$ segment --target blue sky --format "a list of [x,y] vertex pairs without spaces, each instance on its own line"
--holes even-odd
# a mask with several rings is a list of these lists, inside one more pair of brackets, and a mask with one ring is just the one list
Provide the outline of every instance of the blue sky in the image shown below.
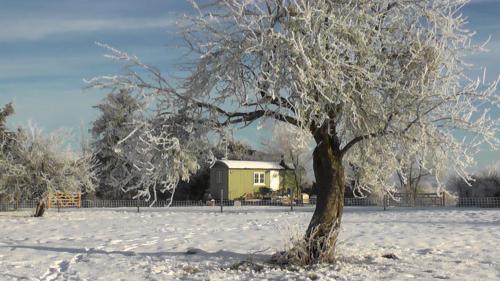
[[[86,127],[97,117],[97,112],[90,108],[99,102],[105,93],[84,89],[83,79],[119,71],[120,66],[104,58],[105,51],[95,45],[96,41],[103,42],[135,55],[169,73],[175,73],[175,65],[182,61],[182,51],[178,47],[182,42],[176,34],[175,22],[178,16],[191,11],[189,4],[183,0],[43,0],[0,0],[0,106],[14,99],[17,113],[10,121],[11,127],[31,120],[47,131],[62,127],[71,128],[78,132],[81,123]],[[500,0],[473,0],[463,11],[469,18],[469,28],[478,31],[476,38],[478,43],[492,37],[489,47],[490,52],[470,56],[469,61],[475,65],[488,67],[487,78],[494,79],[500,72]],[[500,160],[500,152],[484,151],[478,158],[480,167]],[[238,134],[241,138],[251,143],[255,143],[255,132],[248,131]],[[477,71],[475,75],[483,72]]]

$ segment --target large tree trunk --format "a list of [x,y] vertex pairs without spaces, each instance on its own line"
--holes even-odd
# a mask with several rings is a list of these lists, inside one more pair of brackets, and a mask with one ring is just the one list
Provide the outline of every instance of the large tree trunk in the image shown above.
[[36,211],[35,209],[34,217],[42,217],[44,214],[46,208],[45,201],[44,199],[40,199],[37,204]]
[[294,247],[287,252],[278,253],[272,257],[272,261],[280,264],[287,263],[294,263],[304,265],[319,263],[334,263],[337,238],[339,233],[344,204],[344,191],[345,187],[344,168],[342,161],[343,156],[340,149],[340,142],[334,129],[333,130],[326,124],[320,128],[314,129],[313,134],[317,145],[313,153],[313,166],[318,193],[315,211],[308,227],[304,239],[297,241]]
[[344,204],[344,168],[342,162],[342,156],[339,149],[339,144],[335,137],[330,135],[325,131],[315,135],[317,146],[314,151],[313,156],[313,167],[318,190],[316,207],[305,236],[309,257],[307,263],[329,262],[333,262],[336,246],[337,238],[339,233]]

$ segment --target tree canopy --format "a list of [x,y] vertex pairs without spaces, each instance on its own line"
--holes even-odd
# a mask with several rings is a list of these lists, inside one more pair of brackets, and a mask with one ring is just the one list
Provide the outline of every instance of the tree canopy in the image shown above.
[[[266,118],[296,126],[299,131],[297,142],[312,136],[317,144],[313,153],[313,165],[318,192],[316,209],[306,234],[306,244],[296,258],[304,263],[332,261],[342,214],[346,163],[356,167],[357,191],[391,190],[393,175],[415,159],[435,177],[439,187],[450,170],[469,180],[467,168],[474,163],[474,155],[483,144],[495,150],[499,147],[498,118],[488,110],[499,106],[499,98],[496,91],[498,79],[490,84],[467,77],[464,59],[468,52],[481,50],[482,46],[474,46],[471,42],[474,33],[466,28],[466,19],[459,10],[468,0],[367,1],[363,0],[300,0],[282,1],[260,0],[216,0],[202,4],[192,3],[197,12],[181,21],[181,31],[195,59],[188,77],[173,86],[168,78],[157,69],[143,63],[137,58],[107,46],[111,53],[109,57],[127,63],[127,71],[119,75],[98,77],[90,81],[91,85],[116,91],[125,90],[156,99],[155,116],[162,116],[146,134],[154,136],[157,128],[169,133],[173,127],[182,128],[189,137],[182,140],[176,134],[163,134],[165,141],[178,143],[176,153],[166,155],[167,159],[180,153],[185,156],[197,153],[201,137],[208,132],[222,132],[229,127],[249,124]],[[194,170],[191,161],[182,161],[175,167],[174,178],[185,177]],[[146,143],[155,145],[156,139],[152,136]],[[137,125],[132,133],[146,127]]]

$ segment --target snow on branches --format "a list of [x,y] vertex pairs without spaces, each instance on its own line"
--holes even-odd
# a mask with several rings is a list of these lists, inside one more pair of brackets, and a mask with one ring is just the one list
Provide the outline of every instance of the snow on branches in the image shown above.
[[372,1],[349,0],[345,1],[309,0],[275,1],[265,0],[218,0],[205,5],[194,5],[199,14],[183,21],[185,38],[199,58],[197,67],[185,84],[186,90],[192,96],[203,96],[221,106],[234,101],[247,117],[234,120],[246,122],[261,117],[273,118],[300,127],[307,135],[326,125],[330,134],[340,143],[338,149],[343,161],[357,167],[357,186],[360,192],[391,186],[391,177],[404,165],[418,156],[423,167],[430,169],[441,187],[443,179],[451,170],[468,179],[466,168],[474,164],[474,154],[486,145],[493,149],[499,149],[498,130],[499,119],[487,111],[498,106],[497,79],[487,86],[464,75],[468,66],[462,61],[468,52],[481,50],[483,46],[472,46],[471,41],[473,33],[465,28],[466,18],[458,12],[467,0],[396,1],[392,0]]
[[266,118],[288,123],[299,128],[305,139],[311,135],[315,137],[318,147],[322,142],[321,131],[330,135],[336,157],[356,168],[356,185],[361,193],[379,188],[390,189],[392,176],[410,161],[418,160],[422,167],[434,175],[440,186],[444,177],[452,170],[468,180],[466,168],[474,164],[474,154],[485,145],[498,150],[498,119],[487,110],[498,107],[497,80],[487,85],[464,75],[468,67],[463,61],[467,53],[483,49],[470,43],[473,33],[465,28],[466,19],[458,12],[467,0],[394,1],[390,0],[372,1],[350,0],[345,1],[309,0],[276,1],[266,0],[218,0],[204,5],[192,4],[198,13],[193,16],[187,16],[180,22],[182,34],[195,57],[195,66],[190,75],[175,87],[158,69],[143,63],[136,57],[102,44],[110,53],[107,57],[126,63],[126,70],[123,75],[101,76],[88,81],[91,86],[116,91],[123,90],[149,101],[143,111],[148,121],[134,123],[129,129],[130,134],[116,147],[133,162],[136,170],[145,177],[133,188],[142,188],[142,195],[149,197],[149,187],[155,188],[159,178],[164,189],[171,190],[179,179],[186,179],[197,167],[196,159],[208,131],[221,131],[235,124],[246,124]]
[[[318,194],[315,210],[304,239],[304,263],[330,262],[335,259],[334,253],[343,211],[346,167],[352,167],[358,195],[375,191],[386,192],[394,189],[392,177],[413,160],[434,176],[439,187],[450,170],[468,180],[467,168],[474,164],[474,154],[481,148],[499,149],[499,119],[488,110],[500,106],[496,89],[499,79],[488,85],[466,77],[467,64],[463,63],[466,53],[482,49],[471,44],[473,33],[465,28],[466,20],[458,11],[468,0],[382,0],[378,1],[356,0],[213,0],[200,5],[192,3],[198,13],[180,21],[182,33],[192,52],[188,58],[194,58],[190,74],[174,86],[158,69],[145,64],[135,57],[107,46],[110,58],[126,63],[126,71],[123,75],[104,76],[89,80],[91,86],[107,89],[113,93],[125,91],[150,102],[143,110],[144,121],[134,122],[116,149],[133,164],[134,172],[142,178],[132,187],[140,190],[140,196],[150,197],[150,187],[155,191],[159,183],[165,190],[173,189],[180,179],[186,179],[198,168],[200,156],[210,150],[204,148],[208,131],[221,132],[237,124],[246,126],[257,120],[272,119],[298,127],[300,141],[312,136],[316,144],[313,154],[313,167]],[[294,250],[285,255],[289,261],[293,260]]]
[[146,122],[137,124],[127,137],[119,141],[115,148],[115,152],[119,154],[130,162],[132,166],[130,173],[132,175],[139,175],[137,181],[131,185],[122,185],[123,191],[138,190],[137,196],[146,198],[148,202],[153,195],[152,205],[157,201],[157,190],[163,192],[167,191],[171,192],[172,196],[179,181],[189,181],[189,177],[197,171],[199,167],[198,160],[196,152],[203,147],[200,140],[195,139],[190,135],[189,128],[183,127],[171,120],[166,116],[156,116]]
[[136,57],[99,43],[111,53],[105,57],[124,62],[127,67],[123,75],[103,76],[86,81],[90,87],[110,90],[107,100],[96,107],[104,114],[94,124],[93,133],[97,140],[95,144],[101,156],[101,162],[106,163],[101,169],[106,175],[106,184],[113,188],[118,188],[125,192],[137,191],[135,198],[144,198],[153,205],[157,199],[157,191],[168,192],[173,196],[175,189],[180,181],[189,181],[190,176],[198,170],[202,161],[213,161],[213,157],[208,147],[207,130],[202,120],[193,117],[192,112],[186,110],[187,101],[173,89],[157,68],[146,65]]
[[33,199],[43,201],[49,193],[58,192],[88,192],[94,190],[95,175],[92,171],[95,164],[93,155],[85,152],[78,154],[64,147],[70,135],[67,131],[59,131],[49,134],[43,134],[41,130],[30,124],[28,126],[20,127],[14,132],[1,132],[3,141],[7,135],[9,141],[4,141],[0,147],[0,193],[9,201],[16,202],[22,199],[27,200]]

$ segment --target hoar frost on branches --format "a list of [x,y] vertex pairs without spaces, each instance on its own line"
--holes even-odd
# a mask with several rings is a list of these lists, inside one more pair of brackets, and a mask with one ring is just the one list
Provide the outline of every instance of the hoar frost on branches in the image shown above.
[[45,208],[44,203],[49,193],[64,192],[86,192],[94,190],[95,175],[92,171],[94,163],[93,155],[84,151],[80,155],[68,149],[65,149],[64,144],[71,135],[67,132],[60,131],[49,134],[43,134],[41,130],[30,124],[24,127],[20,127],[14,132],[6,130],[4,126],[5,119],[0,119],[0,196],[4,200],[17,203],[21,200],[39,200],[35,216],[42,216]]
[[[440,176],[444,176],[453,162],[453,169],[466,176],[465,168],[472,163],[471,151],[484,141],[498,148],[495,123],[482,108],[490,104],[498,105],[498,96],[495,96],[496,82],[481,93],[479,81],[470,81],[463,73],[465,66],[462,61],[466,52],[475,50],[470,45],[471,33],[464,28],[465,19],[454,12],[467,1],[377,1],[373,4],[366,1],[286,1],[280,4],[273,1],[218,1],[199,10],[201,16],[190,20],[186,36],[191,44],[201,56],[197,71],[190,81],[191,89],[206,92],[216,88],[213,99],[237,99],[239,103],[251,108],[263,108],[267,115],[308,129],[326,124],[338,135],[342,152],[348,162],[364,168],[366,174],[358,187],[366,190],[378,186],[387,186],[387,178],[415,153],[423,151],[427,155],[435,155],[425,161],[432,163],[442,162]],[[470,131],[480,136],[464,148],[452,135],[459,130]],[[357,149],[349,151],[355,144]]]
[[185,128],[169,118],[175,118],[164,115],[138,125],[129,135],[135,135],[131,142],[124,138],[121,143],[117,145],[117,150],[120,150],[123,155],[131,160],[133,167],[141,176],[136,185],[128,188],[135,188],[139,190],[138,197],[145,197],[149,200],[152,192],[154,200],[151,204],[154,204],[157,195],[156,190],[158,189],[162,192],[171,191],[172,195],[179,181],[189,181],[189,177],[197,171],[199,167],[197,160],[195,151],[201,148],[197,146],[197,141],[190,133],[189,123]]
[[[469,180],[466,168],[475,163],[473,156],[482,144],[498,150],[498,121],[487,110],[498,107],[497,81],[485,86],[478,80],[471,80],[464,74],[467,68],[463,60],[468,52],[482,49],[471,45],[472,32],[465,29],[466,19],[458,12],[467,0],[350,1],[304,0],[277,1],[265,0],[217,0],[203,6],[193,3],[198,12],[196,16],[185,18],[182,23],[182,34],[198,58],[190,76],[175,90],[158,71],[119,51],[112,50],[113,58],[128,62],[131,67],[126,75],[97,78],[90,83],[99,87],[128,90],[158,98],[157,114],[168,112],[199,129],[220,129],[237,124],[246,125],[254,121],[269,118],[298,127],[305,137],[312,136],[317,144],[313,153],[313,167],[319,194],[315,211],[305,236],[305,246],[292,250],[286,258],[304,263],[329,262],[333,260],[336,242],[342,215],[346,164],[356,167],[356,187],[360,193],[381,189],[390,189],[392,175],[418,156],[421,165],[429,170],[441,187],[445,175],[452,171]],[[473,136],[461,141],[454,136],[464,133]],[[192,136],[201,133],[193,130]]]
[[132,163],[128,162],[127,158],[122,157],[121,150],[116,148],[118,142],[125,138],[134,128],[134,124],[138,122],[143,122],[142,109],[145,105],[125,91],[109,94],[97,105],[93,107],[100,112],[100,117],[93,122],[91,131],[93,139],[91,147],[95,154],[99,164],[95,169],[99,179],[99,183],[96,189],[96,194],[107,198],[120,199],[131,195],[123,192],[127,191],[125,187],[133,185],[141,175],[131,172]]
[[[176,101],[167,97],[173,93],[171,88],[158,69],[144,64],[135,57],[106,45],[98,43],[112,53],[106,57],[127,62],[127,71],[122,75],[97,77],[88,81],[90,87],[112,90],[110,95],[129,95],[137,105],[134,109],[136,111],[125,123],[118,126],[112,120],[98,120],[94,125],[95,135],[105,137],[109,130],[120,131],[110,133],[119,138],[109,141],[105,141],[104,146],[111,146],[112,150],[107,152],[120,160],[120,164],[114,163],[111,171],[103,169],[109,173],[110,179],[108,184],[125,192],[138,191],[134,198],[144,198],[153,205],[157,199],[157,191],[164,192],[169,191],[173,197],[175,189],[180,181],[189,181],[189,177],[197,171],[200,166],[199,161],[212,161],[213,157],[207,147],[206,134],[207,128],[201,126],[197,120],[189,116],[189,112],[185,111],[183,105]],[[111,116],[109,108],[104,105],[99,105],[104,117]],[[149,74],[149,81],[144,80],[134,67]],[[107,149],[101,146],[100,150]]]

